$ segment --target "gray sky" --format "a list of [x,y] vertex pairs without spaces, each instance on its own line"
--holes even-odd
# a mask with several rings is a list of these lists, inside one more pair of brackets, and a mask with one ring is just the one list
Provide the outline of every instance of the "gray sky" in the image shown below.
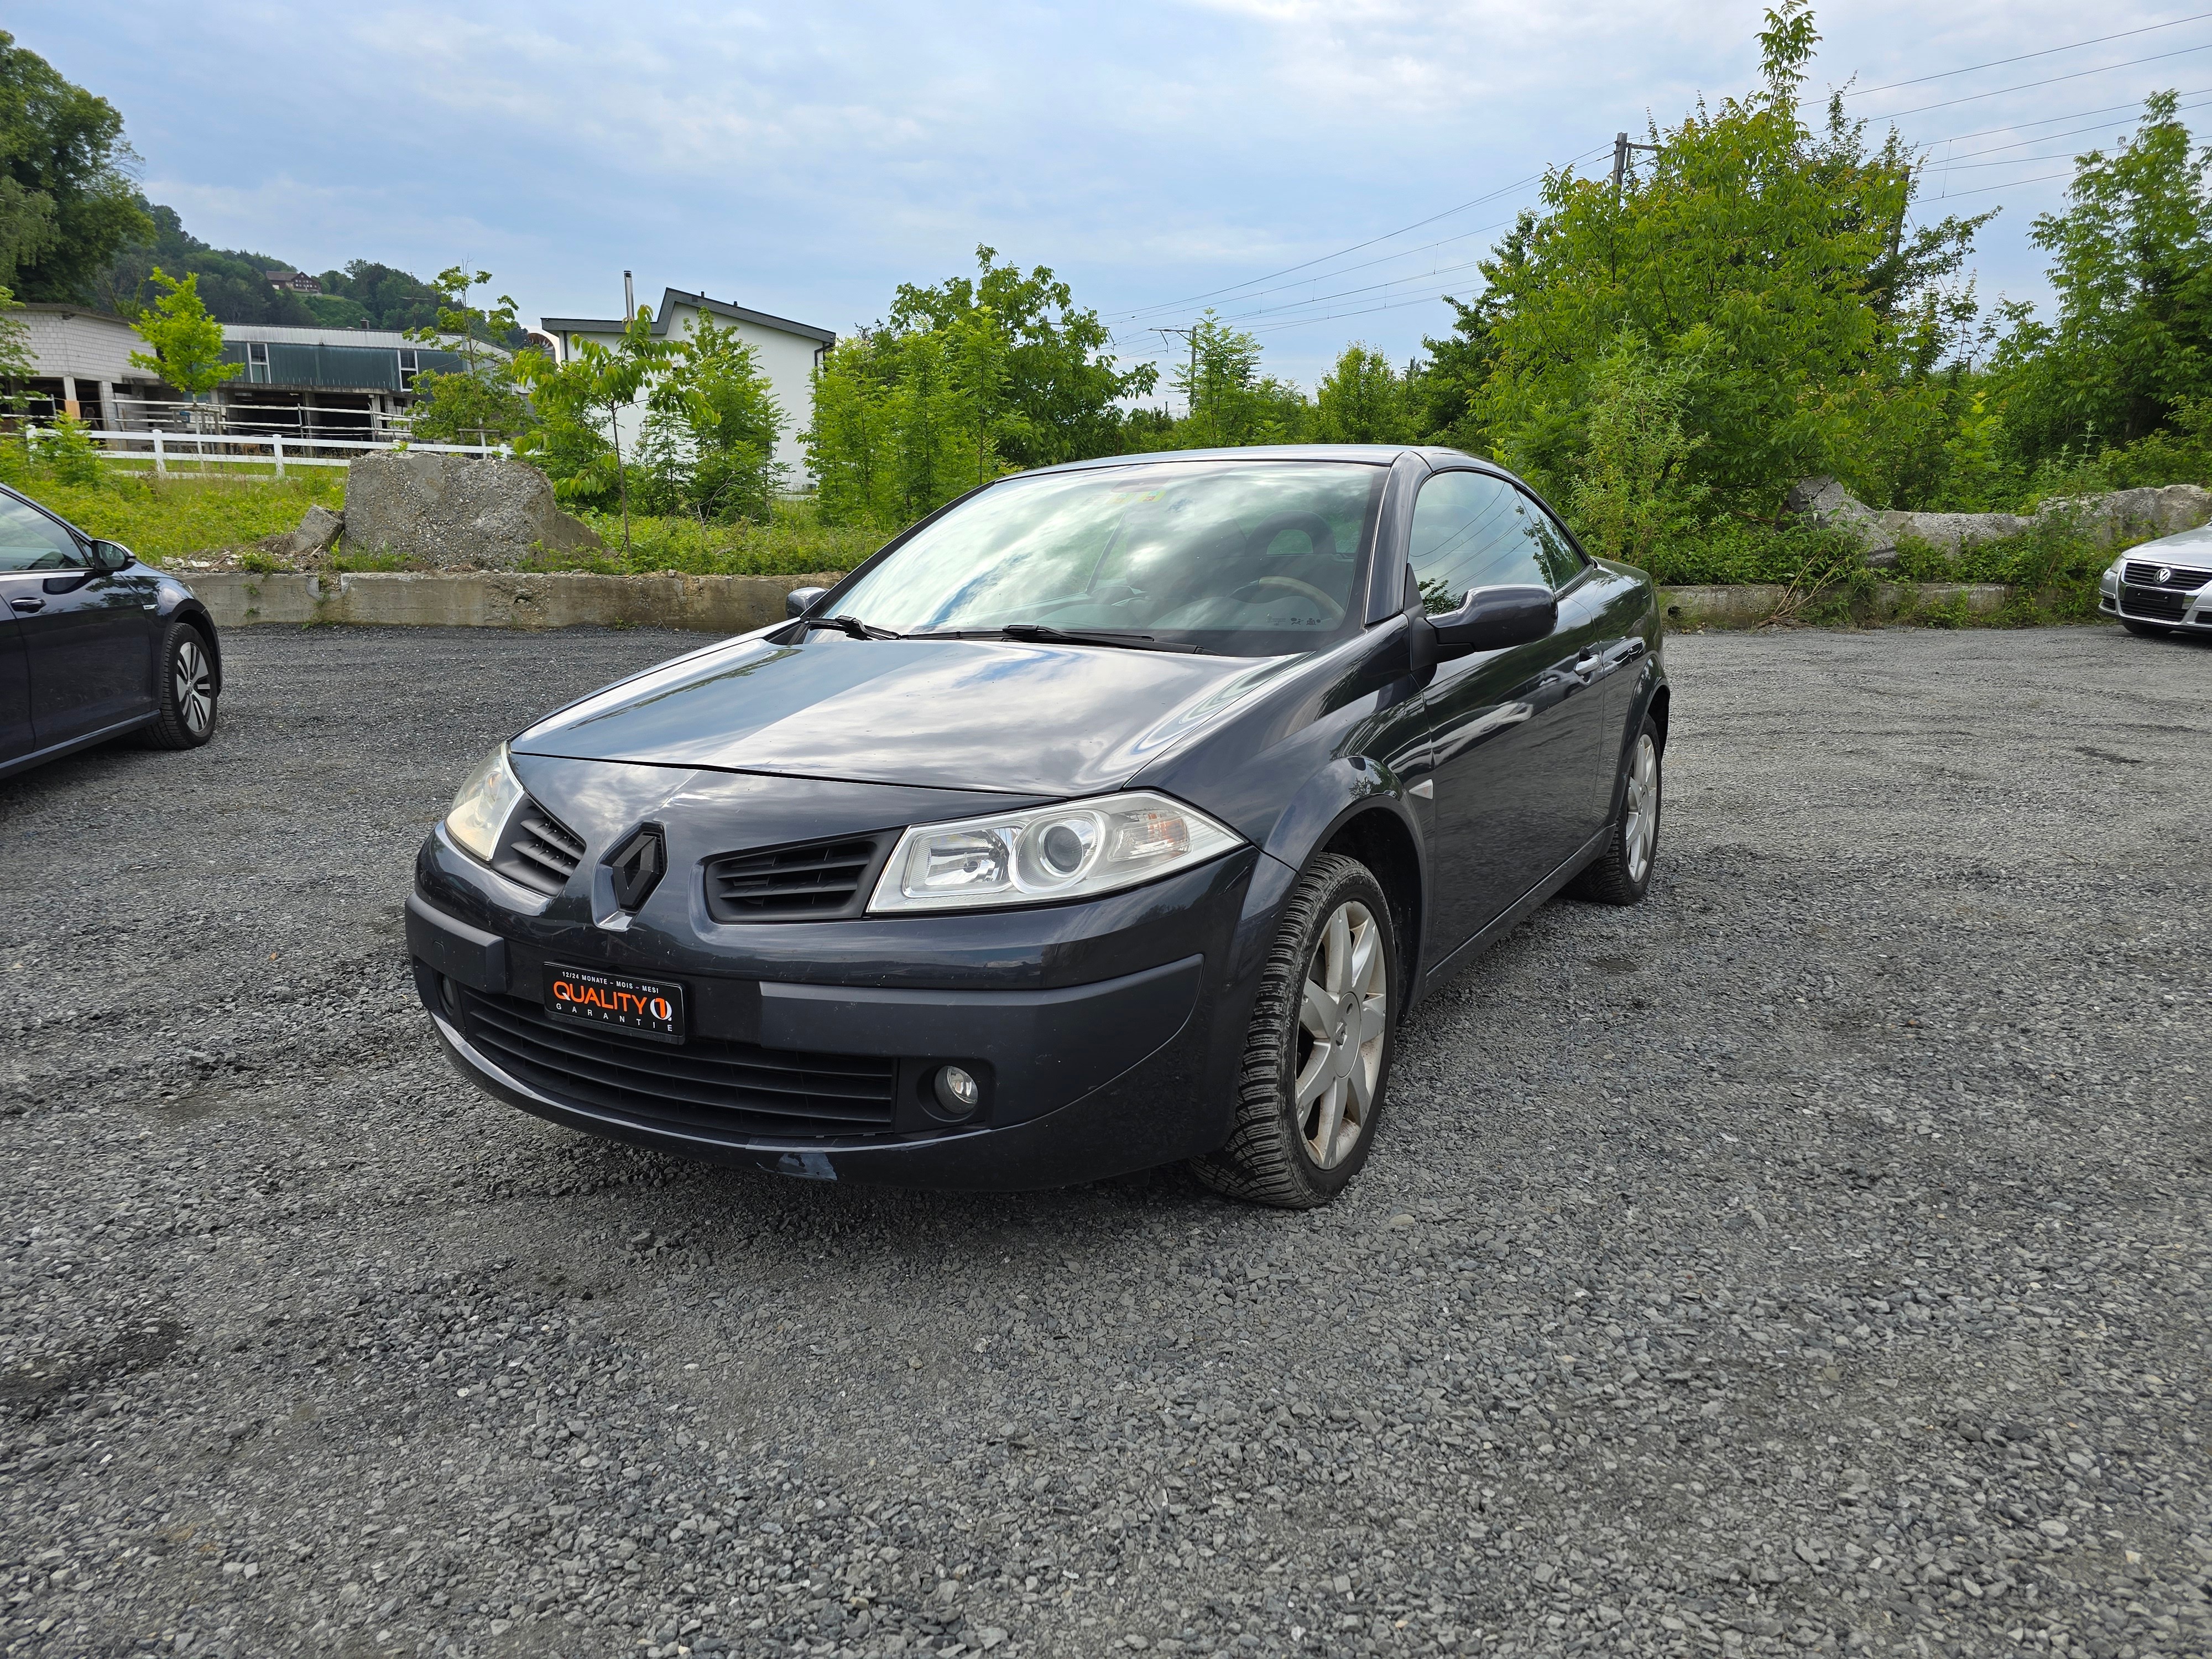
[[[1449,318],[1437,295],[1475,291],[1473,268],[1544,166],[1609,147],[1613,133],[1747,88],[1756,75],[1756,3],[1530,7],[1500,0],[1127,0],[1117,7],[477,3],[467,16],[395,0],[358,8],[226,0],[165,8],[113,0],[37,0],[9,8],[18,40],[121,108],[151,198],[177,207],[195,235],[322,269],[365,256],[427,274],[455,262],[490,269],[526,314],[614,314],[626,265],[646,298],[672,284],[842,331],[880,316],[897,281],[933,281],[969,268],[976,242],[1056,270],[1114,324],[1131,357],[1162,351],[1150,325],[1179,325],[1206,302],[1261,333],[1272,371],[1310,385],[1348,339],[1407,356]],[[1926,211],[2003,207],[1979,243],[1983,296],[2044,295],[2030,221],[2057,203],[2070,155],[2125,132],[2147,91],[2171,87],[2212,106],[2212,15],[2070,51],[2047,49],[2192,16],[2186,7],[1966,0],[1942,7],[1866,1],[1823,8],[1814,89],[1938,77],[1851,99],[1931,149]],[[1324,256],[1435,216],[1431,223],[1330,260]]]

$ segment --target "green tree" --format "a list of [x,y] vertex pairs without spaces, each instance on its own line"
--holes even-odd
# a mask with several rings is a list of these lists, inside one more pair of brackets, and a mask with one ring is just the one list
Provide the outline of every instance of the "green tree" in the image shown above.
[[1122,400],[1151,393],[1157,383],[1157,368],[1147,363],[1123,370],[1105,352],[1111,337],[1094,311],[1077,307],[1068,284],[1042,265],[1024,275],[1014,263],[995,264],[996,249],[977,246],[978,276],[956,277],[933,287],[900,284],[888,320],[888,331],[899,335],[967,329],[961,350],[984,353],[994,361],[971,362],[970,375],[988,375],[989,447],[1017,470],[1114,453],[1119,450]]
[[640,451],[665,495],[704,520],[766,522],[787,469],[775,456],[785,416],[754,350],[732,328],[721,328],[702,313],[687,336],[666,343],[651,387]]
[[242,364],[222,362],[224,342],[222,326],[210,318],[197,291],[198,277],[190,274],[179,280],[156,266],[150,280],[161,292],[153,307],[135,319],[136,329],[152,349],[151,355],[132,352],[130,361],[185,393],[195,403],[242,370]]
[[22,309],[10,289],[0,284],[0,387],[5,407],[21,420],[27,410],[27,381],[35,374],[36,364],[27,326],[12,313]]
[[132,155],[124,140],[122,118],[111,104],[64,79],[39,55],[15,45],[13,35],[0,30],[0,283],[35,301],[82,301],[118,250],[149,235],[150,227],[124,171]]
[[453,371],[422,370],[416,376],[410,430],[415,438],[430,443],[481,444],[512,441],[532,424],[529,405],[515,362],[503,356]]
[[267,273],[289,267],[273,256],[241,250],[216,250],[185,230],[174,209],[134,198],[151,226],[151,235],[119,249],[91,283],[90,296],[94,303],[121,316],[134,316],[155,297],[150,272],[157,265],[173,274],[198,276],[199,295],[210,316],[220,323],[311,326],[317,320],[299,295],[271,286]]
[[506,339],[517,327],[517,306],[512,296],[500,295],[495,307],[480,308],[469,302],[474,289],[491,282],[491,273],[482,270],[471,273],[456,265],[441,272],[432,285],[437,301],[432,321],[408,327],[404,331],[410,339],[459,353],[471,373],[478,367],[483,344]]
[[1380,351],[1358,343],[1347,346],[1316,388],[1310,434],[1315,441],[1331,443],[1390,443],[1407,441],[1414,437],[1407,382]]
[[1619,336],[1610,351],[1594,366],[1587,385],[1586,433],[1589,459],[1565,507],[1577,533],[1602,555],[1648,568],[1662,562],[1660,554],[1673,541],[1695,538],[1707,517],[1707,487],[1691,479],[1688,465],[1703,441],[1685,430],[1684,420],[1698,368],[1680,360],[1662,363],[1650,349]]
[[1995,359],[2008,442],[2027,463],[2128,444],[2167,427],[2183,401],[2212,398],[2212,192],[2205,179],[2212,150],[2191,150],[2188,129],[2178,119],[2174,93],[2150,97],[2136,134],[2113,155],[2094,149],[2078,159],[2065,210],[2038,217],[2031,238],[2053,257],[2049,274],[2058,301],[2055,322],[2044,324],[2024,302],[2005,307],[2008,332]]
[[537,419],[520,445],[524,453],[546,470],[557,495],[576,504],[601,505],[611,495],[622,513],[625,555],[631,550],[628,463],[621,446],[620,418],[653,374],[664,349],[652,336],[650,312],[641,308],[611,349],[588,339],[577,343],[574,356],[563,363],[535,350],[520,353],[514,361],[529,389]]
[[1174,368],[1170,384],[1185,396],[1187,413],[1172,428],[1170,447],[1237,447],[1299,441],[1304,435],[1310,412],[1302,393],[1295,387],[1261,373],[1261,349],[1256,337],[1226,325],[1210,308],[1192,325],[1189,360]]
[[1879,147],[1832,101],[1826,126],[1816,133],[1800,118],[1799,89],[1818,37],[1803,0],[1784,0],[1761,31],[1764,88],[1650,134],[1658,153],[1614,190],[1565,170],[1547,176],[1540,209],[1485,267],[1486,344],[1496,358],[1469,411],[1498,453],[1557,496],[1569,496],[1589,451],[1592,376],[1624,341],[1649,354],[1679,388],[1684,431],[1699,439],[1685,467],[1719,508],[1770,514],[1793,479],[1821,470],[1849,474],[1855,403],[1912,372],[1911,350],[1931,297],[1959,267],[1979,221],[1948,218],[1909,232],[1913,159],[1893,131]]

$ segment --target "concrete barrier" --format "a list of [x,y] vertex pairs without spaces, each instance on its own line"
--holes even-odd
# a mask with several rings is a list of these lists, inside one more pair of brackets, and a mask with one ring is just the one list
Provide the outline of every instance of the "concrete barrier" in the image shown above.
[[837,573],[766,576],[618,576],[575,573],[258,573],[232,571],[190,574],[185,579],[222,628],[268,623],[393,625],[543,629],[576,626],[653,626],[733,635],[782,619],[788,591],[838,580]]
[[[259,574],[234,571],[193,574],[187,580],[222,628],[261,624],[349,624],[545,629],[576,626],[649,626],[735,635],[783,618],[786,594],[793,588],[834,583],[839,573],[765,576],[617,576],[572,573]],[[1670,628],[1751,629],[1789,614],[1799,602],[1793,590],[1780,584],[1664,587],[1661,599]],[[2002,609],[2012,590],[1990,584],[1882,583],[1852,619],[1872,624],[1906,621],[1927,611],[1960,603],[1970,615],[1992,615]]]
[[[1661,603],[1670,629],[1753,629],[1802,610],[1808,597],[1817,605],[1821,594],[1803,595],[1784,584],[1662,587]],[[2010,586],[1995,584],[1879,582],[1864,603],[1853,608],[1850,620],[1863,626],[1908,622],[1928,611],[1961,605],[1969,615],[1987,616],[2001,612],[2014,591]]]

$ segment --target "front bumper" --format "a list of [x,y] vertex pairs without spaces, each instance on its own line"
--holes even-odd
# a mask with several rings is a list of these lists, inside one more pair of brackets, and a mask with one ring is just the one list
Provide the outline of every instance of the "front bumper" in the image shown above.
[[2106,616],[2176,629],[2212,631],[2212,582],[2194,590],[2149,581],[2128,581],[2118,566],[2106,571],[2100,581],[2100,611]]
[[[690,1156],[805,1176],[944,1188],[1034,1188],[1101,1178],[1201,1154],[1224,1139],[1258,968],[1291,872],[1249,847],[1172,878],[1089,902],[962,915],[717,927],[681,891],[689,879],[673,822],[667,888],[620,930],[593,922],[587,901],[534,904],[434,832],[420,855],[406,927],[419,995],[461,1073],[493,1096],[555,1122]],[[687,988],[691,1031],[679,1048],[549,1023],[540,1011],[549,962],[680,979]],[[930,1085],[945,1064],[957,1063],[981,1083],[982,1101],[970,1119],[948,1123]]]

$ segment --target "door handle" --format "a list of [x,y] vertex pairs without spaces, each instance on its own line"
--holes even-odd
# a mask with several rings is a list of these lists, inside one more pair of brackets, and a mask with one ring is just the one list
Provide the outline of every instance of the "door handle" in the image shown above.
[[1606,665],[1604,658],[1600,654],[1583,657],[1573,665],[1572,672],[1578,680],[1586,686]]
[[10,601],[11,607],[15,611],[23,613],[34,613],[45,608],[45,599],[34,596],[14,597]]

